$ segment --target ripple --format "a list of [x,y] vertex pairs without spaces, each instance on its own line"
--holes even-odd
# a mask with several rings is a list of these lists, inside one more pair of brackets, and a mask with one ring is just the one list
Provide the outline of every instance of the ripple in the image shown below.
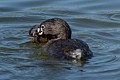
[[0,68],[0,79],[5,80],[5,79],[9,79],[11,75],[12,74],[13,74],[11,71],[4,68]]
[[12,37],[7,37],[3,40],[8,41],[15,41],[20,40],[22,39],[18,37],[14,37],[10,36]]
[[3,51],[15,51],[20,49],[10,48],[4,47],[0,47],[0,51],[2,52]]
[[14,23],[19,22],[17,23],[24,22],[30,22],[35,21],[39,21],[41,20],[36,17],[0,17],[0,22],[3,23],[9,23],[7,22],[12,23],[13,22]]
[[92,76],[99,75],[98,78],[101,78],[102,76],[106,77],[111,75],[111,76],[115,75],[114,76],[119,74],[120,71],[119,70],[120,65],[118,65],[120,60],[120,57],[119,56],[107,55],[98,55],[100,56],[95,56],[94,59],[90,60],[91,61],[88,66],[85,66],[84,68],[84,72],[88,75],[86,76],[84,74],[84,77],[89,77]]
[[27,65],[23,64],[25,65],[22,64],[19,66],[14,67],[19,70],[25,70],[25,71],[32,68],[37,67],[34,65],[29,65],[25,64]]
[[102,31],[100,32],[96,32],[96,34],[107,37],[113,37],[113,34],[110,32],[106,31]]
[[109,55],[104,55],[106,56],[101,56],[94,58],[98,60],[93,61],[95,62],[92,63],[95,65],[102,65],[106,64],[106,65],[110,63],[116,62],[120,60],[118,57]]
[[8,12],[13,11],[17,11],[17,9],[12,7],[0,7],[0,12]]
[[120,14],[114,14],[109,18],[112,20],[116,21],[120,21]]
[[115,54],[117,54],[119,57],[119,54],[120,48],[116,48],[118,49],[111,50],[108,52]]

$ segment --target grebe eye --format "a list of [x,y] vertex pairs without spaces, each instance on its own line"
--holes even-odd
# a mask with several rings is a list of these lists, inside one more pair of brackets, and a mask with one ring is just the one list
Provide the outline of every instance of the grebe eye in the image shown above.
[[40,28],[45,29],[45,26],[43,25],[40,26],[42,27]]

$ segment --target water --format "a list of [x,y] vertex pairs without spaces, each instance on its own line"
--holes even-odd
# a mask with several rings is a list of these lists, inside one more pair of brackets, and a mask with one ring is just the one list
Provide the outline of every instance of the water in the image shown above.
[[[0,80],[119,80],[120,78],[119,74],[120,74],[120,39],[120,5],[119,6],[120,0],[68,0],[32,0],[0,0]],[[36,24],[40,24],[40,22],[53,17],[58,17],[63,19],[67,21],[71,27],[73,32],[72,36],[73,38],[77,38],[83,40],[88,43],[90,47],[94,54],[93,58],[86,62],[72,63],[68,61],[53,60],[49,60],[48,57],[41,57],[39,48],[37,48],[31,43],[29,41],[28,31],[30,27]]]

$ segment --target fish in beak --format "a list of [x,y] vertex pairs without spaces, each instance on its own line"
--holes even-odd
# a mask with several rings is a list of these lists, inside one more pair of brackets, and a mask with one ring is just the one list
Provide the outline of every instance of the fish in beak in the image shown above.
[[[47,40],[47,38],[43,35],[44,31],[43,28],[40,27],[36,25],[34,25],[34,26],[30,28],[29,33],[29,34],[32,38],[31,37],[31,41],[38,44],[38,43],[42,42],[46,42]],[[34,31],[33,30],[33,29],[37,28],[36,27],[38,28]]]

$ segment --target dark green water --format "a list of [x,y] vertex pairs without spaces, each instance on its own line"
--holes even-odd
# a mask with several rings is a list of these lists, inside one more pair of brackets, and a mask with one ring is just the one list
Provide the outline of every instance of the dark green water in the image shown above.
[[[120,0],[65,0],[11,0],[0,0],[0,80],[119,80],[120,78],[119,73],[120,75],[120,19]],[[88,43],[90,47],[94,54],[94,57],[87,62],[84,66],[82,62],[80,62],[75,64],[68,61],[53,60],[49,60],[46,58],[40,56],[41,51],[32,44],[29,41],[28,31],[30,27],[36,24],[40,24],[41,22],[45,20],[54,17],[58,17],[63,19],[67,21],[71,27],[73,32],[72,36],[73,38],[77,38],[83,40]]]

